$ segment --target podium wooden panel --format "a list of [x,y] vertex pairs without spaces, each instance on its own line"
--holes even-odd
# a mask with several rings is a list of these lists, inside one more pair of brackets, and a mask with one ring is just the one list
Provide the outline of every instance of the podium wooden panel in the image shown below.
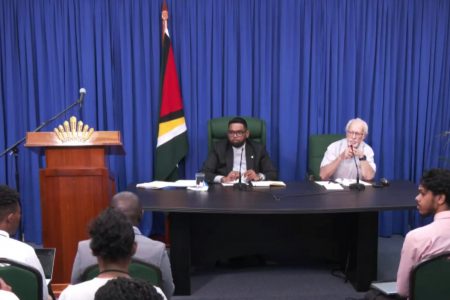
[[56,247],[56,258],[54,272],[53,283],[69,283],[73,262],[76,252],[78,241],[88,238],[88,224],[101,211],[108,206],[110,200],[115,191],[114,178],[110,175],[106,159],[109,147],[118,147],[122,149],[120,138],[120,132],[114,131],[99,131],[93,133],[90,139],[86,142],[61,142],[53,132],[31,132],[27,133],[26,147],[40,147],[45,149],[46,167],[40,170],[41,207],[42,215],[43,242],[45,247]]

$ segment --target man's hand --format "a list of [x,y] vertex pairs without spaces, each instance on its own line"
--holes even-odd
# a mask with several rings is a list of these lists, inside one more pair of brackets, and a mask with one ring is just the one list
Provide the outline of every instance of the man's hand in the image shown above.
[[253,170],[248,170],[244,173],[244,177],[245,177],[247,181],[259,181],[261,179],[259,175]]
[[365,155],[364,154],[363,150],[358,150],[360,149],[353,148],[353,153],[356,158],[361,158]]
[[353,154],[353,151],[351,146],[349,145],[341,154],[340,156],[341,160],[349,159],[352,158]]
[[357,158],[361,158],[365,155],[364,154],[363,150],[358,149],[349,145],[341,154],[341,156],[340,154],[341,160],[350,159],[354,156]]
[[227,183],[232,182],[238,179],[240,174],[238,171],[231,171],[227,176],[223,177],[221,181],[224,183]]

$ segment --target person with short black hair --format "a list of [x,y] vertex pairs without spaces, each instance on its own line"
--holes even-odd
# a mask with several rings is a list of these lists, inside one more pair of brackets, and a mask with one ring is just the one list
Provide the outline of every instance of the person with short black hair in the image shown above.
[[17,240],[10,238],[10,236],[15,234],[20,224],[21,218],[21,210],[19,193],[5,185],[0,185],[0,257],[14,260],[30,266],[38,270],[42,277],[43,291],[42,299],[49,299],[47,286],[42,266],[33,248],[27,244]]
[[110,280],[104,285],[98,289],[95,295],[95,300],[161,300],[163,299],[157,291],[154,286],[142,280],[130,278],[119,277],[115,279]]
[[416,264],[430,257],[441,253],[445,251],[450,251],[450,171],[442,169],[433,169],[424,173],[421,179],[419,187],[419,193],[416,198],[417,208],[420,214],[424,216],[430,215],[434,215],[433,222],[425,226],[410,231],[406,236],[402,248],[400,262],[397,275],[397,290],[399,295],[407,297],[409,293],[409,283],[411,271]]
[[229,121],[228,125],[227,140],[218,141],[214,145],[202,167],[202,172],[204,172],[206,181],[210,183],[229,183],[237,180],[242,175],[246,181],[273,180],[277,180],[278,174],[264,146],[258,143],[249,140],[250,132],[248,129],[246,120],[240,117],[235,117]]
[[[128,267],[131,261],[131,258],[136,251],[135,235],[131,224],[123,213],[113,208],[106,208],[92,223],[89,230],[89,234],[91,239],[90,245],[93,255],[97,257],[99,269],[99,275],[91,280],[77,284],[68,286],[61,294],[59,300],[93,300],[96,292],[98,288],[106,284],[108,280],[120,277],[125,277],[130,278],[128,271]],[[164,295],[160,289],[157,291]]]
[[[169,300],[174,291],[174,286],[170,262],[166,249],[165,243],[153,240],[143,235],[138,228],[143,212],[143,210],[137,195],[131,192],[125,191],[115,194],[111,201],[110,206],[122,212],[132,224],[135,236],[135,241],[137,244],[137,250],[133,257],[156,266],[160,268],[162,277],[161,288]],[[93,255],[89,246],[90,240],[79,241],[79,243],[72,270],[71,283],[74,284],[81,282],[83,272],[90,266],[97,264],[97,259]]]
[[397,286],[397,295],[385,295],[375,290],[371,290],[365,295],[365,299],[371,300],[374,299],[405,299],[409,297],[409,290],[410,276],[414,266],[421,262],[444,252],[450,251],[450,170],[442,169],[433,169],[424,173],[420,181],[418,189],[419,193],[416,197],[417,209],[422,216],[434,215],[434,221],[427,225],[410,231],[405,237],[401,253],[396,282]]

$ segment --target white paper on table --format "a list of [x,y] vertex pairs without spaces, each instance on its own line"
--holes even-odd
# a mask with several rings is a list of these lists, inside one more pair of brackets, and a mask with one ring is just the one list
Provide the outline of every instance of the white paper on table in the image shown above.
[[205,184],[205,185],[197,187],[198,186],[188,186],[187,188],[188,190],[197,191],[208,191],[209,186]]
[[315,183],[324,187],[328,190],[342,190],[344,189],[341,184],[329,181],[315,181]]
[[196,186],[196,180],[176,180],[178,181],[174,182],[172,186],[177,187],[191,187]]
[[194,180],[179,180],[175,182],[161,181],[155,181],[137,184],[136,187],[140,188],[153,189],[160,189],[168,187],[174,187],[183,188],[187,187],[196,186],[196,181]]
[[154,181],[150,182],[140,183],[136,185],[137,188],[156,189],[162,189],[162,188],[171,186],[173,183],[174,182],[160,181]]
[[[351,184],[356,183],[356,179],[338,178],[335,180],[338,184],[339,183],[344,186],[349,186]],[[362,180],[359,180],[359,183],[364,185],[367,186],[371,186],[371,184]]]
[[[236,180],[229,182],[225,183],[225,182],[220,183],[222,184],[222,186],[226,187],[230,186],[234,186],[234,184],[239,183],[239,181],[237,178]],[[248,180],[246,180],[242,178],[241,181],[242,184],[249,185],[247,181]]]

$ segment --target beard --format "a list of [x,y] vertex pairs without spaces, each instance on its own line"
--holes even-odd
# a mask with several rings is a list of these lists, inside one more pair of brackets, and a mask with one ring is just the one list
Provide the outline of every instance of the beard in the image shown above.
[[236,142],[230,141],[231,145],[234,147],[239,148],[245,144],[245,139],[242,141]]

